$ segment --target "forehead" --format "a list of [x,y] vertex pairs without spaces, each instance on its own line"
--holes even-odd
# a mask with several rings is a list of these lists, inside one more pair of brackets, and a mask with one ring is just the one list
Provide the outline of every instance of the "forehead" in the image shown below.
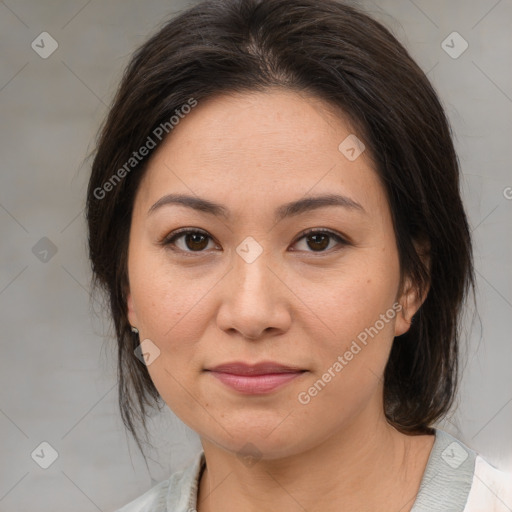
[[201,102],[177,124],[152,157],[141,185],[144,202],[157,201],[165,192],[178,191],[212,197],[224,203],[234,203],[238,197],[241,202],[249,200],[262,204],[283,202],[283,193],[295,198],[309,194],[339,193],[349,196],[358,196],[358,202],[374,202],[382,192],[370,158],[366,151],[351,162],[339,149],[340,143],[354,135],[353,130],[341,113],[336,113],[319,98],[279,89],[265,92],[254,92],[220,95]]

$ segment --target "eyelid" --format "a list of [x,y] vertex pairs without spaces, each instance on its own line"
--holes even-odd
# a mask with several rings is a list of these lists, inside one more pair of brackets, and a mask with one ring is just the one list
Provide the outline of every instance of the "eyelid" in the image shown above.
[[[186,227],[177,229],[166,235],[158,242],[158,244],[165,247],[173,245],[175,240],[181,236],[185,235],[189,233],[198,233],[203,235],[210,239],[216,243],[215,239],[206,231],[200,228],[190,227]],[[205,253],[205,251],[184,251],[177,248],[172,247],[172,251],[173,250],[180,252],[183,254],[187,254],[194,255],[192,254],[200,255]]]
[[190,233],[199,233],[209,237],[213,239],[213,237],[206,231],[200,228],[190,227],[186,227],[184,228],[179,228],[164,236],[160,243],[165,244],[169,243],[171,241],[176,238],[180,235]]
[[[308,228],[299,234],[295,240],[294,244],[302,238],[307,235],[317,233],[324,233],[329,235],[333,238],[336,239],[339,244],[344,245],[354,245],[349,238],[336,231],[331,230],[326,228]],[[322,252],[317,253],[321,254]]]
[[[331,238],[335,239],[338,244],[342,246],[346,246],[353,245],[349,238],[336,231],[325,228],[308,228],[299,233],[292,244],[293,245],[306,236],[311,234],[320,233],[329,235]],[[173,245],[174,241],[181,236],[190,233],[198,233],[203,235],[217,243],[213,237],[206,231],[200,228],[188,227],[184,227],[176,230],[167,235],[161,240],[159,241],[159,245],[165,246],[169,246]],[[207,251],[184,251],[173,247],[172,249],[186,255],[194,255],[198,256],[203,254]],[[304,251],[313,254],[319,254],[317,255],[330,254],[337,249],[326,251]]]

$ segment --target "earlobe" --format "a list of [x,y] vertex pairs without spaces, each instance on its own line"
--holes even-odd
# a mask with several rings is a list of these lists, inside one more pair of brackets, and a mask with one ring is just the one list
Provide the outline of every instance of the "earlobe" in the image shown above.
[[399,336],[406,333],[410,328],[414,316],[425,300],[428,290],[425,290],[423,296],[420,295],[418,286],[409,279],[407,279],[405,284],[404,289],[399,301],[401,308],[397,316],[395,323],[395,336]]
[[[401,309],[397,317],[395,324],[395,336],[399,336],[407,332],[410,328],[413,318],[427,297],[430,286],[429,282],[423,286],[407,277],[403,286],[401,295],[398,301],[401,305]],[[430,275],[430,242],[426,239],[414,242],[415,249],[428,273]]]
[[412,316],[409,314],[408,309],[402,306],[402,308],[398,314],[396,318],[395,325],[395,337],[404,334],[409,330],[412,320]]

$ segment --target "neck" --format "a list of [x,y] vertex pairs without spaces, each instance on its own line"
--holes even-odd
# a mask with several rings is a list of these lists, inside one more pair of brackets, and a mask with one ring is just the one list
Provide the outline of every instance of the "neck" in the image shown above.
[[308,510],[339,511],[341,506],[345,512],[390,510],[394,507],[402,512],[410,512],[434,441],[434,436],[408,436],[401,433],[387,423],[383,414],[372,418],[364,412],[358,420],[334,433],[329,438],[307,450],[294,452],[283,458],[269,460],[264,458],[249,466],[244,465],[235,453],[225,450],[210,442],[202,439],[207,465],[200,480],[197,512],[272,511],[287,511],[291,512]]

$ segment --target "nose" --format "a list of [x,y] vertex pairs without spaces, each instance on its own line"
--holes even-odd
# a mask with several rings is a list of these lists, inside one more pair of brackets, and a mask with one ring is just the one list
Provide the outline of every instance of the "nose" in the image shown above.
[[231,335],[237,333],[246,339],[254,341],[286,332],[290,328],[291,318],[289,298],[292,294],[283,282],[283,278],[279,276],[279,271],[274,268],[265,251],[250,263],[235,253],[232,269],[223,281],[222,300],[217,316],[217,324],[219,328]]

